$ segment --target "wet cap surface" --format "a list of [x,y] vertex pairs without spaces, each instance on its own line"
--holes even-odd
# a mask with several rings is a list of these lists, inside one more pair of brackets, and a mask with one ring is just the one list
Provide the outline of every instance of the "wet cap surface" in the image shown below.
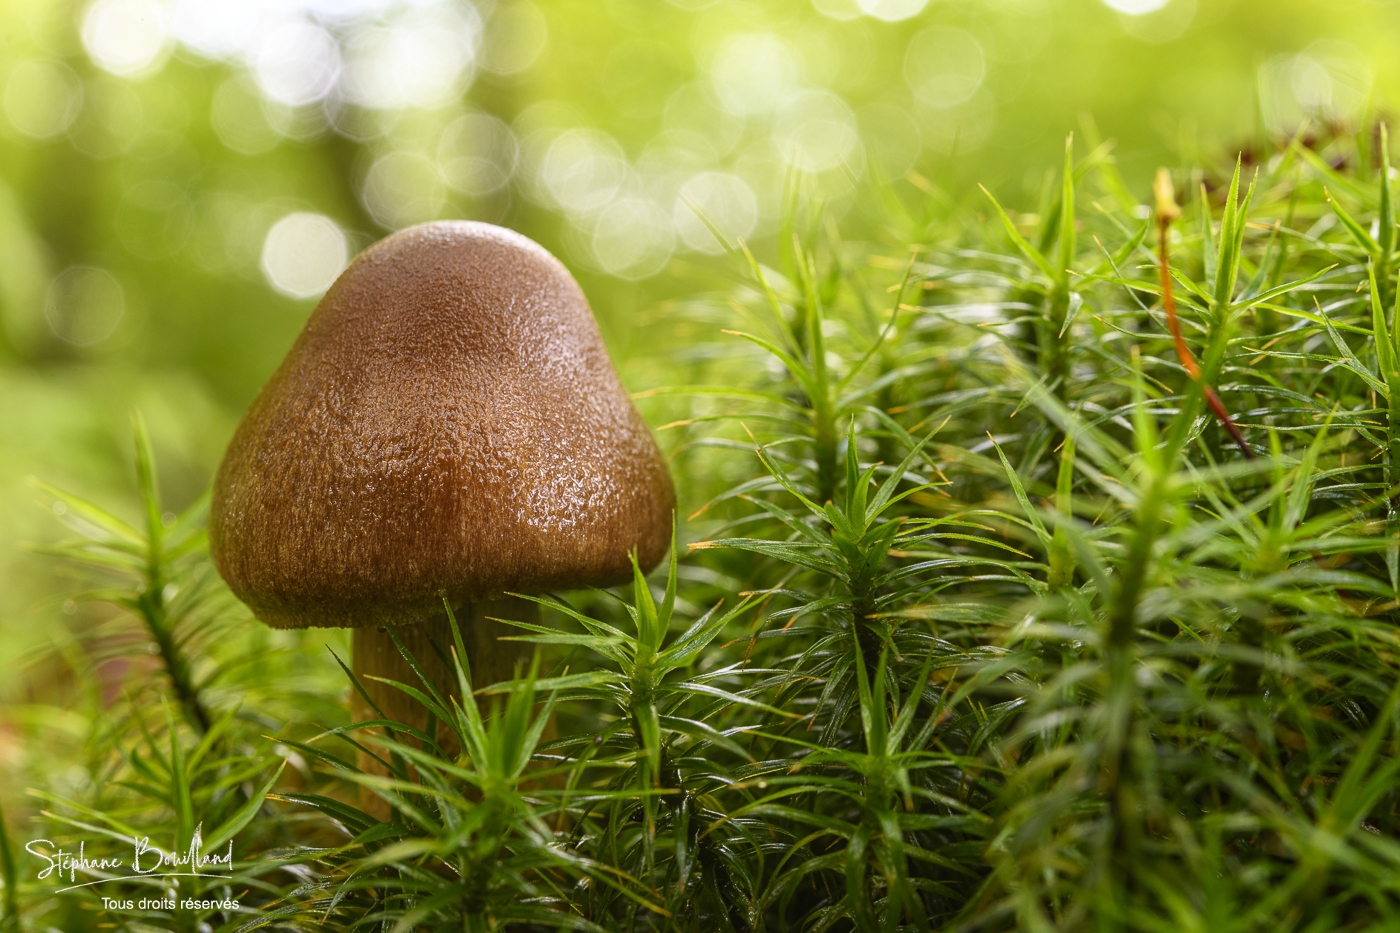
[[211,550],[224,579],[264,622],[280,627],[353,626],[414,621],[440,608],[440,590],[455,601],[622,582],[630,576],[629,550],[636,548],[645,567],[657,561],[668,543],[674,494],[661,454],[614,372],[583,294],[565,268],[542,248],[519,234],[484,223],[437,222],[398,232],[365,251],[336,281],[239,427],[215,479],[210,525]]

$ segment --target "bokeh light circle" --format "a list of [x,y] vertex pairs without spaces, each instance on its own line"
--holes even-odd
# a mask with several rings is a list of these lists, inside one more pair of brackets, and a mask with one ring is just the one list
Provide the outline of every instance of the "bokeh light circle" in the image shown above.
[[308,298],[322,294],[334,281],[347,263],[347,239],[338,225],[330,218],[317,213],[297,212],[283,217],[272,226],[265,237],[261,257],[261,267],[268,281],[278,292],[296,298]]
[[985,57],[981,45],[970,33],[954,27],[932,26],[915,35],[907,47],[904,65],[904,74],[909,88],[921,102],[936,109],[951,108],[968,101],[980,86],[985,74]]
[[872,17],[889,22],[901,21],[917,15],[927,6],[928,0],[856,0],[857,4],[864,13]]
[[1155,9],[1141,14],[1125,13],[1118,18],[1125,32],[1136,39],[1151,44],[1161,44],[1177,40],[1190,29],[1197,15],[1197,0],[1170,0]]
[[263,12],[258,4],[244,0],[237,2],[226,0],[173,0],[170,13],[171,32],[180,43],[206,57],[218,59],[234,58],[247,48],[261,22]]
[[571,213],[584,213],[598,210],[612,200],[626,177],[627,163],[621,146],[610,136],[598,130],[574,129],[562,133],[549,145],[540,168],[542,182],[558,206]]
[[436,164],[420,153],[409,151],[397,151],[382,157],[373,164],[366,176],[362,190],[362,200],[366,209],[377,222],[388,229],[398,229],[436,218],[444,205],[446,197],[445,185]]
[[785,162],[808,172],[825,172],[846,162],[858,148],[859,141],[854,114],[842,99],[826,91],[808,91],[797,96],[778,114],[773,133],[774,141]]
[[781,107],[796,90],[798,83],[797,65],[787,45],[777,36],[764,33],[732,35],[723,42],[711,60],[709,70],[714,89],[722,107],[730,113],[741,116],[772,112]]
[[5,84],[3,105],[5,113],[12,125],[21,133],[34,139],[46,139],[64,132],[72,125],[82,107],[83,93],[81,81],[67,65],[56,60],[32,59],[20,63],[11,72]]
[[1275,56],[1261,66],[1257,77],[1261,114],[1269,131],[1278,135],[1289,135],[1306,122],[1318,120],[1333,123],[1344,123],[1356,120],[1371,99],[1374,75],[1365,55],[1356,47],[1338,40],[1323,39],[1314,42],[1298,54]]
[[480,64],[484,69],[500,75],[513,75],[524,71],[537,61],[548,43],[547,21],[539,8],[527,0],[505,0],[496,5],[486,26],[485,38],[480,51]]
[[1130,16],[1140,16],[1155,12],[1167,6],[1170,0],[1101,0],[1105,5],[1112,9]]
[[701,82],[691,82],[683,85],[671,93],[663,109],[663,127],[667,133],[689,136],[689,146],[697,152],[709,152],[711,158],[717,158],[731,151],[743,136],[744,121],[719,106],[713,87]]
[[258,155],[275,147],[282,138],[267,121],[262,101],[255,83],[245,74],[238,74],[225,79],[215,91],[210,112],[211,122],[219,139],[227,148],[245,155]]
[[117,279],[107,270],[92,266],[74,266],[66,269],[53,279],[47,293],[44,310],[45,318],[55,336],[73,346],[86,347],[102,342],[113,334],[125,315],[126,307],[124,291]]
[[389,25],[375,26],[358,30],[348,39],[342,91],[349,100],[373,108],[430,107],[440,105],[456,97],[462,89],[463,77],[473,65],[480,36],[480,22],[474,18],[465,19],[447,10],[429,8]]
[[[686,245],[701,252],[716,254],[723,252],[726,245],[733,246],[736,238],[746,237],[753,231],[758,219],[758,204],[754,193],[742,179],[730,173],[718,172],[704,172],[687,181],[680,189],[673,217],[675,228]],[[723,245],[710,230],[706,220],[717,227],[724,240]]]
[[639,280],[655,274],[663,268],[674,250],[675,238],[668,214],[652,201],[640,198],[621,198],[599,213],[593,225],[592,250],[600,267],[611,274],[624,279]]
[[300,106],[320,100],[332,90],[340,73],[340,59],[337,42],[323,27],[304,21],[291,21],[268,33],[257,45],[253,53],[252,66],[255,79],[265,95],[275,102],[291,106]]
[[152,70],[162,64],[169,50],[169,31],[163,6],[151,0],[98,0],[87,9],[81,28],[83,45],[94,62],[102,69],[120,76],[133,76]]
[[438,144],[438,162],[447,184],[459,192],[476,198],[496,192],[508,184],[519,162],[519,146],[511,129],[496,117],[483,113],[469,113],[458,118],[443,131]]

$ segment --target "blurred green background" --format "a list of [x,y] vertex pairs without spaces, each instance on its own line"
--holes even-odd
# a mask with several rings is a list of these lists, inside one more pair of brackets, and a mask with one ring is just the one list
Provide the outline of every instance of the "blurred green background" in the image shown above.
[[699,205],[731,234],[763,241],[776,227],[785,178],[794,165],[806,172],[849,238],[894,238],[870,207],[869,180],[892,179],[910,202],[927,197],[978,211],[977,181],[1028,208],[1071,129],[1108,136],[1129,183],[1142,188],[1158,163],[1219,159],[1313,119],[1345,125],[1400,98],[1400,5],[1364,0],[423,0],[3,0],[0,4],[0,672],[0,702],[42,695],[43,678],[20,676],[12,662],[51,637],[69,604],[48,562],[19,547],[58,534],[24,482],[35,475],[106,502],[131,501],[129,410],[139,407],[151,425],[172,508],[184,505],[204,488],[235,423],[346,259],[391,230],[431,218],[472,217],[519,228],[561,256],[584,283],[625,380],[637,390],[676,378],[657,361],[680,331],[668,326],[668,300],[721,282],[724,258],[688,204]]

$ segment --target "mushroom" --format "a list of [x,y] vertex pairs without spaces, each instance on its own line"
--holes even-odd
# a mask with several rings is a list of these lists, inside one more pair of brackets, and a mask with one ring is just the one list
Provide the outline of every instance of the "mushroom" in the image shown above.
[[[645,568],[656,564],[668,545],[674,492],[664,460],[612,367],[584,294],[564,266],[539,245],[515,232],[480,222],[427,223],[391,235],[362,253],[326,292],[288,354],[240,423],[214,480],[210,519],[210,549],[221,575],[258,618],[274,628],[354,627],[352,670],[388,717],[422,727],[427,713],[404,693],[361,675],[418,683],[387,631],[392,628],[445,694],[454,693],[444,596],[456,609],[476,686],[509,679],[520,653],[516,642],[497,641],[511,630],[491,618],[537,620],[537,604],[508,595],[617,584],[631,578],[631,551]],[[374,716],[352,691],[352,711],[358,722]]]

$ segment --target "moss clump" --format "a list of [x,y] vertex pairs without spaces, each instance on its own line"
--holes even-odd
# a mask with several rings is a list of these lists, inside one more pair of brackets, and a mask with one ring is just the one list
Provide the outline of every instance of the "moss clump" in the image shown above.
[[[244,823],[251,855],[293,842],[300,887],[247,868],[248,912],[203,917],[217,930],[260,919],[345,929],[833,930],[1378,929],[1400,914],[1395,663],[1400,531],[1395,505],[1400,396],[1394,208],[1382,133],[1379,154],[1347,139],[1287,146],[1233,175],[1176,174],[1140,203],[1101,149],[1067,161],[1034,215],[977,199],[925,226],[902,187],[873,192],[892,233],[887,244],[842,242],[820,217],[795,209],[765,263],[740,245],[727,256],[733,289],[678,305],[671,321],[699,334],[666,362],[681,387],[654,391],[640,403],[659,421],[691,516],[666,581],[638,579],[623,597],[542,598],[544,624],[518,627],[542,649],[536,667],[457,706],[422,689],[420,698],[455,731],[462,756],[447,761],[426,732],[313,734],[278,697],[251,691],[243,699],[276,722],[298,768]],[[178,827],[225,806],[228,769],[171,778],[204,747],[276,758],[232,710],[236,691],[193,678],[201,705],[222,727],[174,726],[163,773],[106,751],[108,766],[160,803],[94,790],[86,803]],[[397,778],[357,776],[346,739],[365,736]],[[357,783],[373,786],[396,814],[384,824],[356,810]],[[111,736],[135,735],[132,706],[104,712]],[[307,691],[334,717],[334,690],[324,678]],[[208,645],[193,666],[227,664],[230,648]],[[192,802],[166,810],[164,780]],[[36,918],[55,904],[23,890]],[[308,663],[292,641],[279,664]],[[266,791],[248,776],[246,800]]]

